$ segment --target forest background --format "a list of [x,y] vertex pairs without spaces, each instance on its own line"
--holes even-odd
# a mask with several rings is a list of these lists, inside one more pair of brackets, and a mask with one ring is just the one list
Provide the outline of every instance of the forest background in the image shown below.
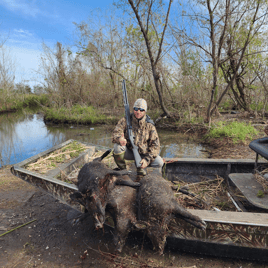
[[6,51],[5,40],[2,39],[0,51],[0,112],[6,112],[33,106],[42,107],[46,120],[57,122],[98,123],[113,122],[118,114],[122,116],[124,112],[122,97],[122,79],[126,80],[128,94],[130,105],[139,97],[146,99],[153,118],[158,121],[162,118],[170,118],[175,125],[184,122],[210,126],[213,118],[221,113],[233,110],[244,111],[252,115],[265,117],[267,109],[268,91],[267,69],[268,65],[267,46],[268,42],[267,38],[268,6],[266,0],[247,0],[243,1],[227,0],[223,1],[209,0],[176,1],[146,0],[114,0],[114,8],[106,11],[93,12],[85,22],[74,22],[77,31],[73,39],[73,47],[65,47],[58,41],[53,50],[43,43],[43,56],[40,60],[40,67],[38,71],[44,79],[32,88],[23,82],[15,83],[14,63]]

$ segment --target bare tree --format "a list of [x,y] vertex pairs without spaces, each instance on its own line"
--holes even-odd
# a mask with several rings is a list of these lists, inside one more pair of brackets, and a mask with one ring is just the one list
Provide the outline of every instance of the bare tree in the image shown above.
[[[92,75],[99,77],[98,84],[106,84],[110,91],[111,92],[107,92],[111,103],[111,99],[116,103],[118,99],[122,104],[121,97],[121,85],[120,80],[124,79],[129,80],[129,73],[131,73],[130,69],[132,65],[130,60],[131,56],[124,41],[125,33],[125,28],[126,26],[121,19],[117,17],[115,11],[109,10],[107,14],[95,12],[89,16],[88,21],[76,24],[78,37],[76,44],[85,62],[91,70]],[[105,20],[101,19],[105,16],[110,19]]]
[[5,91],[9,91],[14,88],[15,74],[15,63],[10,54],[8,50],[4,47],[0,48],[0,88],[4,89]]
[[86,91],[86,87],[88,75],[87,68],[83,64],[79,56],[69,52],[67,52],[71,50],[63,47],[61,43],[57,42],[55,51],[51,49],[44,44],[43,45],[44,54],[42,58],[41,67],[39,71],[45,78],[45,85],[44,87],[49,94],[52,102],[58,107],[63,105],[70,108],[74,104],[91,104],[87,101],[89,100],[88,95],[85,91]]
[[[200,1],[196,0],[191,14],[187,14],[188,18],[193,21],[199,35],[205,37],[203,43],[199,40],[189,33],[189,29],[174,29],[175,34],[178,38],[182,37],[189,44],[198,48],[203,51],[206,59],[212,66],[213,78],[212,84],[211,97],[207,110],[207,119],[210,123],[212,113],[217,109],[224,96],[233,85],[234,81],[238,87],[241,81],[238,77],[238,72],[241,68],[241,64],[246,56],[247,48],[261,30],[267,24],[267,3],[263,0],[247,0],[243,1],[229,0],[212,0]],[[232,67],[229,71],[229,76],[225,75],[227,84],[221,93],[219,87],[218,81],[219,77],[219,67],[224,71],[227,63]]]
[[[143,35],[144,41],[146,45],[148,55],[154,80],[155,87],[158,94],[161,107],[163,111],[166,116],[170,117],[170,113],[166,107],[164,103],[163,94],[163,89],[161,81],[161,73],[159,69],[159,62],[161,58],[162,54],[163,44],[168,23],[172,0],[169,1],[164,20],[164,24],[159,17],[160,16],[155,16],[156,12],[157,11],[161,10],[162,2],[163,1],[153,0],[139,1],[131,0],[127,0],[132,9],[134,13],[139,26],[141,31]],[[158,44],[157,48],[154,48],[155,41],[156,39]],[[159,31],[160,25],[163,25],[161,31]]]

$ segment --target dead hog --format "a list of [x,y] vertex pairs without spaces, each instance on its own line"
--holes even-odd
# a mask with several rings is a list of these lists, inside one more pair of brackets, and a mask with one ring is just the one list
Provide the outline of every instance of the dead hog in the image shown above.
[[136,187],[140,186],[140,184],[131,180],[123,178],[121,175],[128,174],[128,171],[115,171],[111,169],[107,168],[105,164],[101,163],[101,160],[109,154],[111,150],[107,150],[101,157],[95,159],[91,162],[87,163],[83,166],[79,172],[78,177],[78,191],[70,195],[71,199],[76,201],[83,205],[92,217],[95,225],[96,229],[102,228],[105,221],[105,210],[109,194],[116,185],[123,185],[127,186]]
[[174,194],[170,186],[161,175],[157,170],[156,170],[144,176],[140,181],[141,185],[138,189],[137,192],[138,219],[149,223],[149,227],[145,230],[153,245],[156,250],[161,254],[163,253],[166,240],[167,228],[170,221],[173,217],[181,218],[186,221],[201,229],[205,229],[206,225],[199,217],[193,215],[183,208],[179,206],[174,196]]
[[[140,221],[138,222],[136,217],[137,213],[136,198],[137,190],[131,187],[116,186],[109,194],[107,203],[106,210],[110,214],[113,219],[115,228],[113,233],[114,237],[114,242],[116,247],[115,250],[121,253],[126,240],[129,233],[132,229],[142,229],[147,227],[146,223]],[[124,179],[132,180],[128,176],[124,176]]]

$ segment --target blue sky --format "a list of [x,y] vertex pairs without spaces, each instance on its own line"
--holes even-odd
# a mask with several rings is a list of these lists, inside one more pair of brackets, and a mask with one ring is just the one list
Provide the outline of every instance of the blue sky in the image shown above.
[[57,0],[0,0],[0,36],[1,40],[6,39],[5,47],[10,50],[10,54],[16,62],[16,83],[26,79],[31,86],[37,83],[33,81],[39,79],[34,70],[38,70],[39,60],[41,55],[43,42],[52,48],[58,41],[66,45],[73,45],[73,36],[75,28],[73,22],[78,23],[87,19],[91,11],[97,8],[105,10],[112,5],[113,0],[75,0],[71,1]]

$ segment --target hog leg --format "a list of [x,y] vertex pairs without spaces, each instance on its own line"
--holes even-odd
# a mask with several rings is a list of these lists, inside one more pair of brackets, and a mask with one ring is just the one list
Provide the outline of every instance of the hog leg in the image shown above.
[[147,234],[151,241],[153,245],[155,250],[157,251],[159,255],[162,255],[165,247],[167,232],[167,228],[170,221],[170,220],[174,218],[174,216],[170,213],[163,213],[162,216],[162,218],[156,218],[152,221],[150,223],[151,227],[147,228]]
[[163,253],[166,241],[166,231],[164,227],[162,227],[158,224],[152,224],[147,231],[147,235],[151,241],[155,250],[157,251],[159,255],[162,255]]
[[128,178],[126,179],[123,177],[117,177],[116,181],[116,185],[121,185],[133,187],[139,187],[140,185],[140,183],[139,182],[135,182]]
[[185,209],[179,206],[179,204],[175,201],[173,202],[174,206],[173,214],[178,218],[180,218],[188,222],[196,227],[200,229],[206,229],[206,223],[200,218],[199,217],[192,214]]
[[132,221],[127,215],[124,210],[120,212],[120,205],[115,201],[119,201],[117,200],[111,199],[110,201],[109,199],[108,210],[109,214],[111,215],[114,223],[113,239],[116,247],[115,250],[118,252],[122,252],[122,250],[125,244],[125,241],[132,226]]
[[122,252],[122,250],[125,244],[125,242],[129,233],[131,229],[131,220],[122,215],[122,216],[117,217],[115,220],[115,229],[114,238],[114,242],[116,246],[116,251],[118,252]]

